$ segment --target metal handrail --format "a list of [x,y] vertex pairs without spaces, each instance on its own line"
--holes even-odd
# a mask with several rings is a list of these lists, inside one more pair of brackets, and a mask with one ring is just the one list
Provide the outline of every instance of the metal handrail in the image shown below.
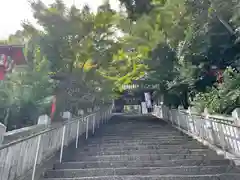
[[[65,121],[60,124],[57,124],[56,127],[48,127],[48,129],[42,131],[29,136],[25,137],[22,138],[8,143],[1,146],[0,145],[0,150],[1,150],[8,147],[22,142],[27,140],[31,139],[40,135],[42,135],[55,130],[60,128],[64,126],[64,125],[68,125],[80,120],[76,119],[78,118],[73,118],[73,120],[69,121]],[[79,117],[79,118],[83,118],[83,119],[88,117],[94,114],[90,114],[88,115],[87,115],[83,117]],[[100,111],[101,110],[94,112],[96,113]]]
[[[216,119],[217,119],[221,121],[230,122],[232,123],[234,119],[232,117],[219,115],[215,114],[209,114],[208,117],[210,118],[214,118],[211,120]],[[205,115],[201,114],[195,112],[191,112],[191,114],[197,116],[202,117]],[[189,112],[187,111],[181,110],[179,111],[185,114],[189,114]]]
[[[210,115],[202,115],[195,113],[194,114],[188,111],[184,111],[176,109],[171,109],[163,105],[161,106],[155,106],[154,109],[153,115],[170,122],[173,126],[187,134],[199,140],[200,142],[208,144],[212,148],[221,152],[227,157],[231,157],[236,162],[236,160],[240,160],[240,126],[232,121],[225,120],[215,118]],[[239,161],[236,163],[240,163]]]
[[54,127],[50,127],[38,133],[17,140],[4,145],[0,147],[0,180],[14,180],[24,175],[27,171],[32,170],[32,180],[36,179],[35,178],[35,174],[37,166],[43,162],[43,161],[51,156],[60,149],[59,161],[62,162],[64,147],[68,145],[75,140],[76,148],[78,148],[78,144],[79,136],[86,132],[86,140],[88,137],[89,131],[92,130],[92,134],[95,134],[95,129],[100,127],[100,124],[104,124],[110,119],[111,115],[111,108],[113,107],[108,107],[79,118],[74,118],[70,121],[66,121],[60,124],[58,124]]

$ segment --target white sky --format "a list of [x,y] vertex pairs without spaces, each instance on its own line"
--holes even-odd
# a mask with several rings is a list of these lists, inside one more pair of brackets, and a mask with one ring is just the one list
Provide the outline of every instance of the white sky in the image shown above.
[[[21,22],[24,20],[29,20],[30,22],[34,22],[34,19],[33,19],[31,10],[27,0],[0,0],[0,8],[1,6],[0,13],[0,24],[1,22],[0,31],[0,39],[4,39],[8,37],[11,33],[12,34],[16,32],[16,30],[21,29]],[[103,0],[63,0],[66,4],[70,6],[71,5],[75,2],[76,7],[81,7],[85,4],[87,4],[95,11],[98,6],[102,4]],[[119,5],[118,0],[110,0],[111,5],[113,9],[118,9]],[[42,0],[45,4],[49,4],[55,0]]]

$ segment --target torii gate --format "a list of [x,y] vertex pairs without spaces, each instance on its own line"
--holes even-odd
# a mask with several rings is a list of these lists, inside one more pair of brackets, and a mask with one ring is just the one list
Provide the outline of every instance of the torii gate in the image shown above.
[[0,45],[0,81],[4,80],[5,78],[6,73],[11,72],[15,65],[22,65],[27,63],[26,59],[24,56],[23,50],[24,46],[22,45]]

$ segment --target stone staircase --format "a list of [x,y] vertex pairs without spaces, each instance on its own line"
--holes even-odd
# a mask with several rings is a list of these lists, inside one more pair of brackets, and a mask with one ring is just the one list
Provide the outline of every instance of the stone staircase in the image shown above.
[[131,117],[117,116],[112,119],[109,124],[97,131],[95,135],[91,137],[86,141],[79,141],[81,148],[75,149],[73,148],[64,154],[63,163],[56,163],[53,169],[47,171],[42,179],[47,180],[124,180],[189,180],[240,180],[240,170],[229,161],[218,155],[214,152],[191,138],[182,134],[163,121],[157,119],[152,117]]

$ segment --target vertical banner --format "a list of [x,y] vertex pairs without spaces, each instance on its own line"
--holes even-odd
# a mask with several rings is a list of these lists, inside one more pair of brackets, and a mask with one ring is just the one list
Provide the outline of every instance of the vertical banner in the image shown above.
[[56,96],[54,96],[52,101],[51,112],[51,120],[53,120],[56,109]]
[[152,108],[151,96],[149,92],[145,92],[147,93],[144,93],[146,105],[147,105],[147,108]]
[[142,114],[147,114],[148,112],[147,106],[146,102],[141,102],[142,112]]

